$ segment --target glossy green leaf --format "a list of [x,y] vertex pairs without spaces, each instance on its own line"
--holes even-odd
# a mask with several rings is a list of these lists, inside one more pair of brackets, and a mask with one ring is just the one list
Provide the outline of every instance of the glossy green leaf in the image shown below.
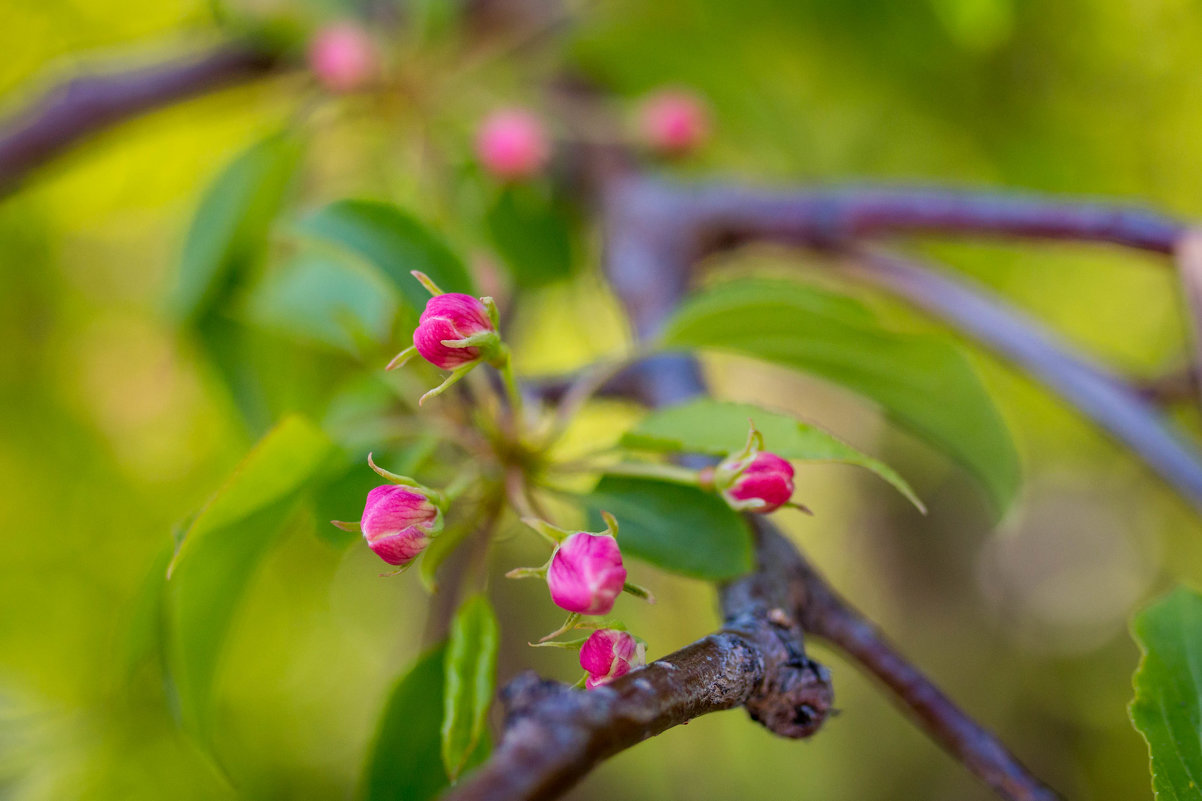
[[452,623],[444,666],[444,680],[443,717],[441,727],[441,758],[449,776],[456,779],[485,732],[488,713],[495,689],[499,631],[496,617],[486,596],[477,594],[463,604]]
[[250,292],[244,304],[243,313],[249,321],[259,326],[302,342],[357,354],[387,340],[397,305],[397,293],[393,287],[368,267],[342,261],[325,254],[310,252],[301,254],[271,270]]
[[751,420],[763,435],[766,449],[786,459],[850,463],[868,469],[892,485],[921,510],[923,506],[909,485],[890,467],[850,446],[822,429],[783,413],[769,411],[754,405],[701,399],[652,412],[622,437],[621,445],[628,448],[664,452],[684,452],[722,456],[739,451],[746,442]]
[[180,318],[189,321],[202,318],[225,298],[245,277],[246,272],[264,250],[271,224],[279,211],[301,155],[301,145],[295,138],[280,133],[257,143],[238,156],[222,171],[203,196],[185,242],[177,281],[170,304]]
[[896,421],[969,469],[988,492],[1000,512],[1005,510],[1014,498],[1021,480],[1018,456],[1002,418],[967,358],[953,343],[939,336],[896,334],[877,326],[864,308],[846,298],[789,281],[758,279],[720,285],[688,299],[669,323],[663,337],[668,346],[713,348],[755,357],[818,375],[874,400]]
[[748,572],[754,565],[751,533],[746,522],[717,496],[693,487],[640,478],[605,476],[586,499],[592,531],[604,527],[599,512],[606,511],[614,515],[620,526],[618,541],[623,553],[640,558],[666,570],[706,580],[730,579]]
[[486,222],[490,238],[507,267],[516,285],[523,288],[537,287],[567,278],[571,274],[573,263],[571,221],[566,211],[542,184],[519,183],[505,186],[499,192],[487,213]]
[[[444,642],[421,657],[415,665],[398,680],[384,707],[365,769],[358,797],[364,801],[429,801],[439,796],[450,784],[441,760],[441,724],[443,719],[444,669],[447,647]],[[480,763],[488,756],[489,740],[484,735],[467,763],[469,767]]]
[[209,735],[210,698],[221,652],[239,602],[261,560],[273,544],[302,490],[320,470],[332,447],[323,433],[301,417],[287,418],[261,440],[191,525],[170,566],[165,608],[168,667],[178,696],[180,714],[185,726],[206,741]]
[[1154,793],[1158,801],[1199,801],[1202,797],[1202,595],[1185,588],[1178,588],[1137,615],[1133,623],[1133,634],[1144,654],[1134,677],[1135,696],[1129,708],[1131,720],[1148,742]]
[[409,274],[414,270],[425,272],[443,291],[476,294],[472,280],[460,258],[450,249],[443,239],[414,217],[391,204],[375,201],[350,199],[336,202],[317,211],[299,222],[296,228],[301,234],[331,242],[364,258],[383,272],[397,287],[408,306],[415,311],[423,310],[430,294]]

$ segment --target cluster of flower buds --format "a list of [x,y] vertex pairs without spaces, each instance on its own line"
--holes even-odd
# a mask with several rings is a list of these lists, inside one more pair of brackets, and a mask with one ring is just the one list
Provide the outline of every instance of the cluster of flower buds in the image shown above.
[[[562,627],[539,642],[564,647],[581,647],[580,662],[586,670],[585,686],[591,689],[622,675],[644,663],[645,646],[614,623],[580,623],[581,616],[603,616],[611,613],[618,595],[625,591],[651,601],[650,593],[628,581],[617,539],[618,523],[610,514],[601,512],[606,524],[605,532],[567,531],[531,517],[523,520],[555,546],[549,561],[541,567],[511,570],[510,577],[537,576],[546,580],[552,601],[570,614]],[[498,314],[492,299],[444,292],[424,274],[413,273],[431,294],[413,336],[413,345],[394,358],[387,369],[399,367],[415,354],[452,374],[442,384],[422,397],[436,396],[482,362],[501,369],[510,383],[509,353],[498,332]],[[362,533],[373,552],[400,572],[413,563],[442,529],[448,496],[456,493],[452,488],[444,494],[377,466],[369,453],[368,465],[389,483],[370,490],[360,522],[333,522],[342,529]],[[547,643],[562,634],[576,628],[597,629],[582,643]]]
[[[644,647],[628,634],[615,628],[613,624],[581,622],[581,616],[604,616],[611,612],[619,594],[625,591],[653,603],[653,598],[647,590],[629,582],[617,541],[618,524],[610,514],[601,512],[607,526],[604,532],[566,531],[539,519],[527,518],[523,521],[556,546],[548,563],[540,567],[515,569],[507,574],[511,578],[541,577],[546,580],[552,601],[570,614],[563,626],[540,640],[540,644],[568,647],[582,646],[581,663],[588,673],[586,686],[592,688],[643,664]],[[568,631],[581,628],[598,628],[587,641],[559,643],[548,642]]]
[[370,549],[385,562],[399,568],[398,573],[411,565],[443,527],[445,501],[441,493],[426,487],[407,477],[392,473],[379,467],[368,454],[368,465],[389,483],[373,488],[368,494],[363,514],[359,522],[333,521],[333,525],[347,531],[362,533]]
[[678,157],[691,153],[701,147],[709,137],[711,125],[708,107],[702,99],[693,92],[682,89],[664,89],[649,96],[640,105],[638,117],[638,131],[641,141],[653,152],[663,156]]
[[332,92],[349,92],[361,89],[378,77],[380,65],[378,53],[374,42],[367,32],[355,23],[339,22],[324,27],[316,32],[309,44],[308,59],[309,68],[321,84]]
[[503,369],[508,363],[508,351],[498,333],[498,312],[491,297],[476,298],[466,294],[444,292],[425,274],[413,270],[414,275],[432,295],[421,315],[413,336],[413,345],[399,353],[385,368],[391,370],[403,366],[414,354],[418,355],[434,366],[451,371],[451,375],[439,386],[423,395],[418,404],[440,394],[458,381],[481,362]]
[[732,509],[768,515],[786,504],[809,513],[808,508],[790,501],[794,492],[794,469],[789,462],[777,455],[765,450],[762,435],[752,422],[747,442],[742,450],[725,458],[715,467],[701,471],[701,483],[703,487],[718,492]]

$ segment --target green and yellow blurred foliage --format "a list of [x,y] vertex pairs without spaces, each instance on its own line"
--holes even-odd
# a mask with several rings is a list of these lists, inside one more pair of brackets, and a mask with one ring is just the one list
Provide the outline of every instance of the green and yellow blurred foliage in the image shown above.
[[[217,764],[178,730],[147,632],[172,533],[206,501],[258,436],[167,308],[186,232],[204,187],[240,150],[299,119],[308,139],[287,220],[346,196],[391,200],[433,224],[475,262],[486,261],[476,225],[461,212],[484,204],[486,188],[469,161],[473,126],[496,105],[542,105],[539,86],[565,64],[611,92],[619,106],[662,84],[692,85],[713,103],[716,137],[701,155],[674,170],[776,185],[882,180],[1019,188],[1141,201],[1186,217],[1202,218],[1202,7],[1177,0],[1037,3],[1030,0],[743,0],[600,0],[580,5],[568,30],[515,50],[482,48],[459,66],[447,38],[384,40],[405,88],[382,96],[322,97],[303,73],[289,73],[178,105],[113,129],[59,160],[0,205],[0,687],[0,799],[343,798],[355,792],[378,715],[393,680],[421,654],[429,598],[413,573],[385,581],[368,549],[330,538],[312,514],[299,513],[250,585],[218,676]],[[798,471],[799,496],[817,516],[780,516],[816,563],[958,701],[999,733],[1041,777],[1079,801],[1150,797],[1146,749],[1125,714],[1137,652],[1126,630],[1129,613],[1174,581],[1202,582],[1202,526],[1194,513],[1134,458],[1029,380],[978,349],[971,350],[1024,458],[1022,499],[996,526],[977,487],[930,449],[889,427],[870,405],[821,382],[726,356],[705,362],[718,396],[794,410],[892,464],[931,507],[924,518],[882,484],[847,467],[807,466]],[[873,685],[835,654],[817,645],[814,655],[833,669],[840,713],[809,743],[779,741],[735,711],[672,730],[604,764],[571,798],[988,799],[989,793],[914,728]],[[1160,259],[1089,245],[942,241],[914,244],[1000,293],[1091,355],[1141,379],[1184,367],[1188,346],[1176,280]],[[12,111],[47,83],[79,69],[151,61],[219,40],[224,20],[281,18],[298,31],[345,12],[334,3],[8,0],[0,14],[0,89]],[[568,370],[624,341],[618,310],[587,269],[572,284],[539,290],[518,310],[513,328],[522,373]],[[632,563],[632,579],[656,588],[655,607],[624,600],[622,613],[658,657],[712,630],[718,621],[711,587]],[[271,409],[329,413],[328,378],[371,380],[403,340],[395,329],[353,359],[324,352],[276,361],[264,378],[277,391]],[[524,667],[573,681],[571,655],[527,649],[524,643],[559,623],[536,582],[495,583],[502,630],[501,680]],[[757,249],[706,266],[777,274],[801,263],[806,278],[831,283],[821,264],[793,254]],[[601,404],[573,433],[581,447],[609,438],[634,412]],[[901,331],[939,328],[896,303],[848,286]],[[499,570],[532,559],[523,539],[507,537],[493,555]],[[1195,410],[1174,412],[1193,431]]]

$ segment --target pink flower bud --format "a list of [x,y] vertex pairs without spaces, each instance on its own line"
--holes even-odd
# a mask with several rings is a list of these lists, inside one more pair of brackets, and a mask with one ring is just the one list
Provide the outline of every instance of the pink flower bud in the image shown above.
[[767,514],[779,508],[790,500],[794,491],[793,477],[794,469],[789,462],[770,452],[757,451],[742,464],[736,463],[723,466],[737,474],[730,486],[722,491],[731,506],[735,509]]
[[417,557],[428,545],[431,537],[442,529],[442,512],[426,495],[414,488],[389,484],[376,487],[369,492],[360,525],[361,530],[369,546],[381,559],[392,565],[405,565]]
[[442,369],[451,369],[475,361],[481,357],[480,347],[454,347],[442,344],[444,340],[462,340],[477,334],[495,331],[486,306],[478,299],[462,293],[447,293],[433,296],[427,303],[413,337],[414,346],[425,360]]
[[603,615],[610,612],[618,595],[622,591],[627,576],[616,539],[608,534],[594,534],[586,532],[577,532],[566,538],[557,548],[553,555],[547,575],[547,580],[553,602],[569,612],[592,615]]
[[580,664],[589,674],[586,680],[586,688],[591,689],[628,673],[632,668],[642,666],[645,662],[644,649],[633,636],[626,632],[612,629],[602,629],[594,632],[583,645],[580,652]]
[[484,121],[478,132],[476,140],[476,154],[486,170],[494,176],[504,180],[516,180],[530,177],[542,169],[549,157],[550,150],[544,126],[539,119],[529,112],[518,109],[508,109],[495,112]]
[[339,92],[353,91],[362,87],[376,76],[378,69],[378,59],[374,42],[363,29],[352,23],[345,22],[330,25],[318,31],[310,43],[308,61],[311,71],[328,90]]
[[681,90],[665,90],[652,95],[644,101],[639,113],[639,128],[642,138],[651,149],[665,155],[682,155],[701,146],[708,137],[710,126],[708,110],[705,103],[693,93]]

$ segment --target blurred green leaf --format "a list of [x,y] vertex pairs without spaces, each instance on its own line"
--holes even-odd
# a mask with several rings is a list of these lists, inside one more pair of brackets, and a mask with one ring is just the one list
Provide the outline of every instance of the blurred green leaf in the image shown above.
[[332,242],[361,256],[381,270],[399,289],[402,297],[412,309],[421,312],[430,295],[409,273],[414,270],[420,270],[432,278],[444,291],[475,294],[474,284],[463,263],[442,238],[414,217],[391,204],[375,201],[350,199],[336,202],[315,212],[298,223],[297,230],[302,234]]
[[[362,779],[359,796],[362,801],[428,801],[440,795],[450,785],[440,758],[441,744],[440,728],[443,717],[444,673],[447,645],[443,643],[423,655],[411,669],[398,680],[385,705]],[[480,741],[467,764],[470,768],[486,759],[490,748],[486,735]]]
[[269,271],[250,292],[244,304],[244,314],[252,323],[303,342],[357,354],[372,350],[372,344],[386,341],[396,311],[397,297],[393,287],[368,268],[339,261],[325,254],[303,253]]
[[1135,695],[1129,709],[1131,720],[1147,741],[1151,760],[1152,780],[1155,797],[1161,801],[1197,801],[1202,798],[1202,596],[1182,586],[1138,614],[1133,621],[1133,634],[1144,654],[1133,680]]
[[763,435],[768,450],[786,459],[843,462],[867,468],[892,485],[920,510],[925,509],[910,486],[893,470],[882,462],[866,455],[819,428],[783,413],[769,411],[754,405],[700,399],[688,403],[656,411],[647,416],[622,437],[621,445],[628,448],[654,451],[699,453],[722,456],[739,451],[747,441],[750,420]]
[[484,733],[495,688],[499,632],[496,617],[486,596],[480,594],[468,599],[460,609],[452,623],[445,661],[444,711],[441,726],[441,758],[449,776],[456,780]]
[[505,263],[516,286],[522,288],[533,288],[566,278],[571,274],[573,263],[571,221],[565,209],[555,201],[546,187],[532,183],[520,183],[503,186],[485,216],[490,239]]
[[1020,461],[1003,420],[966,356],[951,342],[936,336],[908,335],[889,332],[874,324],[861,307],[844,298],[791,281],[758,279],[720,285],[687,299],[667,326],[663,339],[668,346],[709,347],[744,354],[812,373],[853,390],[880,403],[889,416],[969,469],[986,489],[999,511],[1005,512],[1020,486]]
[[605,476],[585,501],[590,513],[590,525],[596,530],[604,527],[599,512],[606,511],[614,515],[620,526],[618,540],[623,553],[638,557],[666,570],[706,580],[730,579],[748,572],[754,566],[751,533],[745,521],[717,496],[693,487],[640,478]]
[[218,305],[243,280],[248,269],[264,250],[272,221],[278,213],[302,153],[300,141],[285,134],[276,134],[252,146],[234,159],[205,191],[186,239],[171,304],[180,319],[190,321],[200,319]]
[[238,603],[259,564],[279,533],[300,493],[321,468],[332,447],[323,433],[302,417],[288,417],[259,442],[195,520],[172,561],[168,575],[166,605],[168,667],[178,696],[179,710],[184,725],[204,742],[210,741],[210,697],[221,651]]

